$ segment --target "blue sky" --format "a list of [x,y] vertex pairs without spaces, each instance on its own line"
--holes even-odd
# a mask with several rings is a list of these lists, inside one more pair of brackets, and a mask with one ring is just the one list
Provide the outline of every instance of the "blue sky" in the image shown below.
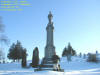
[[[10,40],[10,45],[18,40],[22,43],[23,47],[27,48],[28,55],[28,59],[31,59],[33,50],[36,46],[39,48],[40,56],[41,59],[44,55],[44,50],[46,43],[46,27],[48,22],[48,18],[47,18],[49,11],[52,11],[53,16],[54,28],[55,26],[54,35],[54,46],[55,44],[57,54],[58,54],[60,57],[64,47],[68,45],[68,42],[70,42],[72,46],[77,52],[78,53],[82,52],[83,53],[94,52],[97,50],[100,52],[100,13],[100,0],[27,0],[29,1],[31,5],[28,7],[21,7],[25,10],[21,11],[0,11],[0,16],[4,17],[3,18],[3,25],[4,23],[6,27],[5,30],[5,34],[7,35]],[[9,46],[4,50],[6,53],[7,54],[8,52]]]

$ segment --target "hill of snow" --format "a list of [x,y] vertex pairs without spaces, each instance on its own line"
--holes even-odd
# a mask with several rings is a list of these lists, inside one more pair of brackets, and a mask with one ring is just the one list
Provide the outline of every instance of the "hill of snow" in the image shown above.
[[25,75],[100,75],[100,63],[94,63],[86,62],[86,59],[81,58],[77,57],[72,57],[72,61],[70,62],[68,62],[66,57],[62,57],[60,63],[62,70],[63,68],[65,72],[50,71],[40,71],[34,72],[34,68],[26,68],[26,69],[21,67],[21,64],[19,63],[12,63],[0,64],[0,75],[22,75],[20,74]]

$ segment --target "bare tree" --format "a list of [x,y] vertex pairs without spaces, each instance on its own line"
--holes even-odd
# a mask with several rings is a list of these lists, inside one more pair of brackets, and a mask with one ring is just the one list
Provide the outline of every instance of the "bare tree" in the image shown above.
[[0,15],[0,32],[4,32],[4,24],[2,24],[2,17]]
[[4,53],[4,52],[3,48],[4,50],[3,45],[4,44],[8,45],[9,41],[8,43],[8,38],[7,37],[4,33],[5,27],[3,23],[2,22],[2,17],[0,15],[0,61],[3,61],[3,63],[5,58]]
[[2,48],[0,48],[0,63],[5,63],[5,53],[4,53]]
[[0,48],[0,64],[2,61],[2,50]]
[[2,47],[2,44],[4,44],[8,45],[9,44],[8,37],[6,35],[2,34],[1,36],[0,34],[0,43]]

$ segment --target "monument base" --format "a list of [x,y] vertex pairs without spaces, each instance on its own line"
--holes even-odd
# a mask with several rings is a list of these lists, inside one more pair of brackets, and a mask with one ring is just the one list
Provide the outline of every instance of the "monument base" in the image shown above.
[[49,68],[53,68],[53,64],[54,64],[51,58],[43,58],[42,62],[41,63],[41,67],[43,68],[44,67]]
[[53,64],[52,58],[43,58],[43,60],[42,60],[41,64]]
[[38,69],[33,70],[36,71],[41,71],[46,70],[55,71],[64,72],[64,69],[61,69],[59,64],[58,63],[59,67],[56,69],[54,68],[54,64],[55,65],[52,60],[51,58],[43,58],[41,63],[39,67],[38,68]]

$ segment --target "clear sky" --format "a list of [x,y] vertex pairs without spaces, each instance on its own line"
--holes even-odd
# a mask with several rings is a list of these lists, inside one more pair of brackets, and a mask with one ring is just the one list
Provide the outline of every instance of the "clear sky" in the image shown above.
[[[72,46],[78,53],[80,52],[84,53],[91,52],[95,52],[97,49],[100,53],[100,0],[28,0],[31,4],[31,6],[27,7],[23,7],[24,10],[22,11],[0,11],[0,16],[4,17],[3,18],[3,25],[4,23],[6,27],[5,29],[5,33],[8,37],[10,40],[10,45],[9,45],[10,47],[12,43],[17,41],[18,40],[22,43],[23,47],[24,47],[27,49],[28,55],[28,59],[31,59],[33,50],[36,46],[39,48],[40,56],[41,59],[44,55],[44,50],[46,43],[46,27],[48,22],[48,18],[47,18],[49,11],[52,11],[53,16],[54,28],[55,26],[54,35],[54,44],[56,48],[56,51],[59,56],[61,56],[62,52],[64,47],[68,45],[68,42],[70,42]],[[6,54],[8,53],[9,46],[3,50],[7,53]]]

